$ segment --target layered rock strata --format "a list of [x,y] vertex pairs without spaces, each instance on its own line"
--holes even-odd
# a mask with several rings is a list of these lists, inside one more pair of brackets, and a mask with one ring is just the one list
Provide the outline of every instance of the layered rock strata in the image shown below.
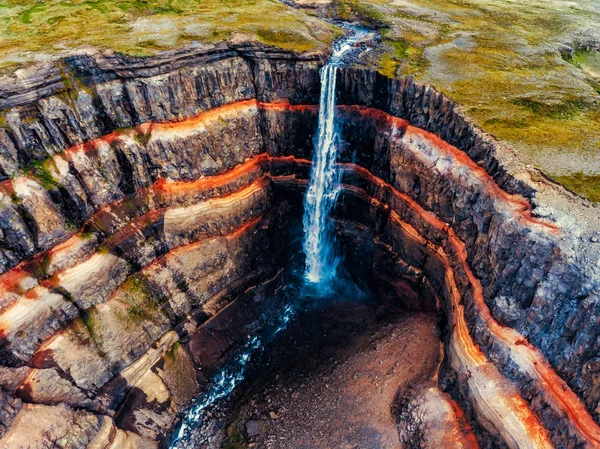
[[[117,57],[77,56],[30,76],[23,74],[2,91],[3,120],[0,129],[1,207],[1,297],[0,304],[2,445],[21,448],[23,435],[67,447],[152,447],[168,433],[178,413],[202,388],[207,367],[219,363],[237,340],[208,325],[239,293],[272,277],[285,262],[285,229],[301,207],[301,192],[307,178],[317,110],[319,56],[298,57],[263,48],[214,46],[169,54],[162,59],[127,61]],[[597,409],[600,392],[597,377],[599,303],[596,271],[571,254],[572,236],[566,227],[535,217],[527,199],[535,196],[535,183],[512,171],[499,146],[471,125],[451,101],[428,87],[405,80],[389,80],[369,71],[342,69],[339,83],[345,148],[343,190],[337,214],[341,236],[366,231],[360,255],[371,254],[374,279],[385,279],[391,292],[406,297],[408,306],[443,310],[448,320],[444,377],[441,383],[489,438],[511,447],[600,447]],[[395,277],[411,280],[417,296],[393,290]]]

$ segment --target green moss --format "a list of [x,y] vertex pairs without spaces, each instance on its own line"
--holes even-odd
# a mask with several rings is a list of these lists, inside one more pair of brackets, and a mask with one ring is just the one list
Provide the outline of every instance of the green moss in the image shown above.
[[150,140],[151,136],[150,132],[146,133],[139,131],[135,133],[134,138],[134,139],[140,146],[145,148]]
[[95,308],[91,308],[86,310],[85,310],[80,313],[81,321],[84,326],[92,339],[96,342],[100,335],[101,329],[101,325]]
[[173,344],[173,346],[166,352],[166,356],[172,359],[175,359],[177,355],[177,353],[181,345],[179,341],[178,341]]
[[600,52],[591,50],[577,49],[575,52],[571,53],[564,51],[561,53],[564,60],[572,64],[583,71],[586,76],[586,82],[600,95]]
[[86,231],[79,234],[79,236],[83,239],[87,240],[93,238],[95,234],[94,232],[90,231]]
[[379,64],[379,73],[389,78],[393,78],[396,74],[399,64],[399,62],[389,53],[385,53],[381,58]]
[[163,315],[162,306],[168,301],[165,297],[158,295],[153,291],[144,275],[139,272],[127,279],[120,289],[119,300],[128,305],[127,314],[125,321],[130,325],[144,321],[158,322]]
[[337,15],[341,19],[350,21],[357,20],[365,25],[374,27],[384,25],[385,23],[385,15],[375,7],[370,2],[358,0],[337,0],[335,4]]
[[35,267],[36,272],[35,275],[37,279],[41,279],[42,280],[47,278],[48,276],[48,269],[50,265],[52,259],[50,255],[46,255]]
[[523,107],[526,109],[539,116],[545,116],[557,120],[573,118],[577,114],[592,108],[594,107],[582,100],[568,100],[558,103],[550,104],[546,104],[536,100],[528,98],[520,98],[511,100],[512,104]]
[[414,47],[409,46],[406,40],[402,39],[394,40],[387,38],[382,41],[390,48],[390,51],[384,53],[380,60],[379,67],[379,72],[384,76],[392,78],[398,73],[398,69],[406,62],[410,65],[414,62],[412,57],[419,53]]
[[4,128],[6,130],[9,128],[7,119],[6,118],[4,115],[0,115],[0,127]]
[[238,419],[228,427],[226,432],[227,438],[225,442],[224,449],[244,449],[248,448],[248,442],[243,434],[239,430],[240,425],[240,421]]
[[400,60],[409,57],[409,44],[403,39],[399,40],[391,41],[387,41],[392,47],[394,51],[395,57]]
[[573,174],[560,176],[551,176],[552,179],[560,183],[570,190],[588,199],[593,202],[600,203],[600,175],[587,175],[581,172]]
[[24,24],[31,24],[32,22],[32,18],[33,14],[40,13],[44,12],[46,8],[46,5],[38,3],[34,6],[25,10],[19,15],[18,20],[19,20]]
[[596,71],[600,74],[600,52],[592,50],[587,50],[579,48],[573,52],[573,54],[568,53],[563,51],[562,55],[564,60],[571,63],[576,66],[580,68],[589,68]]
[[312,47],[312,44],[306,40],[306,36],[298,32],[290,30],[280,29],[260,29],[256,32],[261,41],[269,45],[278,46],[283,46],[285,42],[286,48],[299,52],[309,51]]
[[51,190],[62,187],[61,183],[54,179],[49,167],[54,165],[53,159],[45,159],[32,162],[28,167],[24,168],[24,172],[28,173],[33,177],[37,179],[43,187],[47,190]]

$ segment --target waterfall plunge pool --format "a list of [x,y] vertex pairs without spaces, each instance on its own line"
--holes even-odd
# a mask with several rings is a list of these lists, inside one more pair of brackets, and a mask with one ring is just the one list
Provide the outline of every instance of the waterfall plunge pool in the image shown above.
[[436,316],[407,312],[401,302],[377,295],[347,273],[342,262],[337,279],[326,293],[304,280],[301,264],[289,267],[286,283],[271,294],[263,297],[248,294],[236,301],[236,307],[224,310],[212,327],[217,330],[243,315],[257,317],[246,324],[237,323],[236,329],[245,329],[244,342],[226,356],[229,360],[214,371],[204,390],[188,411],[170,444],[174,448],[286,448],[295,447],[318,448],[337,447],[334,441],[344,441],[352,447],[396,447],[398,440],[392,408],[396,395],[412,383],[435,375],[439,362],[441,341]]

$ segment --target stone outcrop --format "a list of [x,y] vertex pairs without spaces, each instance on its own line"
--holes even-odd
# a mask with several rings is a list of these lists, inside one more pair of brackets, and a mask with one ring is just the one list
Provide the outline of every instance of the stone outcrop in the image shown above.
[[[0,357],[0,442],[8,447],[24,447],[23,437],[58,443],[60,447],[154,447],[167,437],[181,410],[202,391],[210,374],[242,340],[227,313],[242,321],[253,315],[240,305],[246,289],[269,289],[290,254],[288,229],[299,217],[315,133],[321,55],[294,55],[252,45],[228,46],[195,46],[153,59],[127,59],[117,55],[85,54],[14,76],[0,87],[0,176]],[[508,150],[473,126],[456,105],[430,87],[405,80],[390,80],[368,70],[340,69],[338,110],[346,145],[342,153],[343,190],[336,216],[341,241],[354,242],[354,268],[385,288],[385,294],[404,297],[408,307],[444,312],[448,322],[442,386],[458,402],[482,438],[515,447],[598,447],[600,387],[598,380],[598,269],[573,251],[581,245],[568,227],[533,213],[537,184],[517,170]],[[398,277],[412,284],[414,292],[399,291]],[[561,212],[550,211],[546,218],[562,217]],[[77,429],[65,439],[64,427]]]

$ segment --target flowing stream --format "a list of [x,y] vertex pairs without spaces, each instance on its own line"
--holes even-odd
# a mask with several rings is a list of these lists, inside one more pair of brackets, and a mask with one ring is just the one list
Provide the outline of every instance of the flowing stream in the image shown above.
[[336,274],[338,261],[333,230],[328,217],[335,204],[339,191],[340,172],[337,167],[337,159],[340,140],[337,130],[336,115],[336,84],[337,70],[344,58],[367,33],[365,30],[355,27],[348,27],[350,34],[348,38],[338,41],[334,46],[332,55],[329,61],[321,70],[321,86],[317,138],[316,138],[309,184],[304,201],[305,207],[303,220],[304,232],[304,251],[306,258],[306,266],[305,277],[308,282],[321,285],[325,288],[329,285]]
[[244,346],[237,352],[232,361],[226,364],[212,379],[205,393],[198,398],[187,412],[176,431],[169,447],[171,449],[191,449],[197,447],[190,439],[193,431],[201,425],[204,417],[203,412],[209,407],[230,394],[244,379],[248,364],[252,358],[264,349],[265,344],[272,340],[278,334],[285,329],[296,313],[296,309],[291,304],[287,304],[279,310],[275,310],[272,317],[264,316],[261,325],[261,331],[254,335],[249,337]]

